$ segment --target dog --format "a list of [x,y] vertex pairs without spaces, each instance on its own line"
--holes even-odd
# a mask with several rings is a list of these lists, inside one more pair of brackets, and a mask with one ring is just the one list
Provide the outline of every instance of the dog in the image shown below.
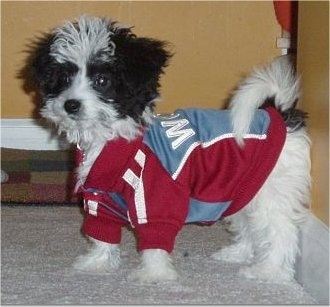
[[246,277],[279,282],[293,280],[295,259],[299,251],[298,242],[299,229],[309,213],[310,193],[310,142],[306,129],[306,114],[295,107],[300,94],[300,80],[287,56],[281,56],[264,66],[256,69],[240,83],[233,93],[226,110],[194,109],[180,109],[169,115],[157,115],[154,109],[159,98],[160,78],[173,55],[168,50],[168,43],[160,40],[136,36],[131,29],[109,19],[82,15],[73,22],[67,22],[37,40],[29,66],[37,88],[42,98],[41,115],[56,125],[59,133],[64,133],[69,142],[77,145],[78,159],[76,192],[83,195],[85,214],[82,230],[92,243],[90,251],[85,255],[78,257],[74,265],[77,270],[95,273],[111,272],[120,266],[120,243],[122,226],[130,226],[137,235],[137,248],[141,255],[141,263],[130,276],[133,281],[154,282],[175,280],[179,277],[171,257],[176,236],[185,223],[213,224],[220,219],[228,221],[230,231],[235,233],[233,245],[223,247],[210,256],[215,260],[245,264],[239,273]]

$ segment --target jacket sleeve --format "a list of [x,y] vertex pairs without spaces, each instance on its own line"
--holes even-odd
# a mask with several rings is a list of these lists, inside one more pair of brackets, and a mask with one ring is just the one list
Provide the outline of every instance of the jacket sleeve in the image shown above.
[[159,248],[172,252],[175,238],[184,223],[188,212],[189,198],[189,192],[186,187],[173,180],[169,173],[162,166],[158,159],[148,147],[144,146],[138,152],[135,157],[134,162],[124,173],[123,178],[126,183],[125,190],[126,199],[129,205],[129,216],[131,224],[136,230],[138,238],[138,249]]
[[124,224],[127,223],[127,212],[122,208],[105,192],[93,190],[94,191],[83,190],[84,206],[85,213],[86,213],[82,229],[83,233],[88,236],[107,243],[118,244],[121,240],[121,229]]

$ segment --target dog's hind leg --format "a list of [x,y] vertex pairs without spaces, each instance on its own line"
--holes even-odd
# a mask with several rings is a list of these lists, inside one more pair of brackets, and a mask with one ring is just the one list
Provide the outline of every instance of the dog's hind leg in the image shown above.
[[254,255],[253,262],[250,266],[242,268],[240,272],[244,277],[275,281],[291,280],[294,275],[294,266],[295,258],[298,252],[298,227],[286,213],[280,209],[276,208],[277,204],[276,199],[266,201],[261,205],[257,201],[251,206],[266,205],[270,211],[257,209],[256,212],[250,214],[249,221],[251,228],[251,243],[253,246]]
[[250,234],[247,216],[244,209],[239,212],[225,219],[229,222],[228,230],[235,235],[234,240],[233,238],[234,243],[228,246],[226,246],[211,255],[212,258],[218,260],[233,263],[249,263],[253,256],[253,248],[252,243],[250,238]]
[[309,140],[303,129],[287,135],[287,139],[280,157],[274,169],[262,188],[251,203],[245,208],[248,218],[248,222],[254,253],[254,260],[252,265],[241,270],[241,274],[249,278],[267,279],[274,282],[278,281],[291,280],[294,276],[294,266],[297,255],[299,251],[298,240],[299,226],[304,222],[308,212],[308,207],[310,200],[310,173]]

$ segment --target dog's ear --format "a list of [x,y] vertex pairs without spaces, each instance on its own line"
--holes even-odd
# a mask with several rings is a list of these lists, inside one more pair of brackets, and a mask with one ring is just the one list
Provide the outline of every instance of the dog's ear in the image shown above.
[[171,56],[170,52],[165,49],[169,45],[163,41],[143,37],[139,38],[132,34],[127,30],[125,34],[114,35],[113,40],[116,46],[115,55],[116,61],[121,73],[125,74],[127,79],[136,86],[144,83],[148,83],[153,81],[157,83],[161,74],[168,63],[168,61]]
[[54,34],[46,34],[41,37],[37,38],[30,47],[31,51],[31,55],[28,64],[28,68],[30,71],[30,75],[33,80],[38,87],[42,89],[46,80],[49,69],[54,62],[53,58],[50,54],[50,47],[53,42],[54,38]]
[[41,35],[28,42],[24,51],[27,55],[25,62],[21,69],[17,71],[16,78],[23,80],[22,86],[25,92],[30,93],[32,92],[40,94],[43,92],[49,70],[50,64],[54,62],[54,59],[50,55],[50,47],[52,43],[54,38],[54,34],[41,34]]

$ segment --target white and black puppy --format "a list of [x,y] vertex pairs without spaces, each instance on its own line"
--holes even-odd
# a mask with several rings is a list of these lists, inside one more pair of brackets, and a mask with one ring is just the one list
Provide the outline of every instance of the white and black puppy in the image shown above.
[[222,218],[229,219],[232,230],[237,234],[234,244],[214,253],[213,258],[222,261],[248,263],[241,273],[247,277],[280,281],[293,279],[295,258],[298,252],[298,237],[299,225],[306,217],[310,200],[310,143],[305,128],[305,114],[294,108],[299,95],[299,82],[287,57],[279,57],[267,66],[256,70],[240,84],[231,98],[228,110],[190,109],[177,110],[170,116],[155,116],[154,107],[159,97],[159,79],[171,55],[166,49],[166,42],[135,36],[130,29],[106,19],[83,16],[72,23],[68,21],[38,41],[31,64],[31,70],[43,97],[42,116],[55,123],[59,131],[65,133],[68,141],[76,144],[79,149],[80,163],[77,169],[77,191],[83,195],[86,216],[83,225],[83,231],[94,243],[89,253],[78,258],[75,264],[76,269],[94,272],[107,272],[119,267],[121,230],[123,226],[131,226],[137,235],[137,246],[142,258],[141,264],[130,277],[142,281],[176,280],[177,274],[170,257],[176,236],[185,223],[213,223]]

